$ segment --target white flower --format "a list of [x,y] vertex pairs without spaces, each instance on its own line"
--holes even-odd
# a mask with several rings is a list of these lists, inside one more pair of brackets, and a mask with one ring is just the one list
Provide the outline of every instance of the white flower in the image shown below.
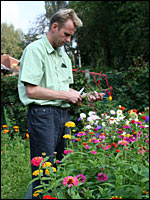
[[102,122],[102,126],[106,126],[106,123],[104,122]]
[[88,130],[92,128],[91,125],[86,125],[86,129],[88,129]]
[[89,116],[93,115],[96,115],[96,112],[92,111],[89,111],[88,115],[89,113]]
[[86,118],[86,114],[84,113],[80,113],[80,117],[81,119]]
[[109,124],[114,124],[116,121],[114,117],[111,117],[109,122],[111,123]]
[[115,115],[115,111],[114,110],[110,110],[110,114]]
[[126,117],[123,115],[118,115],[116,119],[118,121],[122,120]]
[[122,110],[118,109],[120,110],[117,110],[117,115],[122,115]]

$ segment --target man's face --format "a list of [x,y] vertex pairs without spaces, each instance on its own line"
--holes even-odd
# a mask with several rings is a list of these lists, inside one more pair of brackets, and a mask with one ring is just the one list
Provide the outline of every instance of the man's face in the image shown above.
[[64,45],[65,43],[70,42],[71,42],[71,35],[72,37],[75,31],[75,27],[72,21],[73,20],[68,19],[64,25],[64,26],[59,29],[57,22],[55,25],[54,23],[54,27],[53,31],[54,29],[53,40],[53,46],[56,47],[60,47]]

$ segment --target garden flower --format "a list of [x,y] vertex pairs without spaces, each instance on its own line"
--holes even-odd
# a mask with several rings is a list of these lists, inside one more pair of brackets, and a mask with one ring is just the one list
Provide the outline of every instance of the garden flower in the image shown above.
[[145,123],[148,123],[149,121],[149,116],[146,116]]
[[73,151],[71,150],[64,150],[64,154],[67,155],[68,153],[72,153],[73,155]]
[[6,125],[2,125],[3,128],[8,128],[8,126]]
[[43,159],[43,157],[42,157],[38,156],[40,157],[35,157],[31,160],[31,164],[34,166],[37,166],[38,167]]
[[65,126],[69,128],[70,127],[75,127],[75,123],[71,121],[69,121],[65,123]]
[[86,114],[85,113],[81,113],[80,116],[81,120],[82,119],[86,118]]
[[106,174],[100,173],[97,175],[97,180],[103,182],[107,180],[108,178],[108,176]]
[[66,134],[62,137],[66,139],[71,139],[71,135],[67,134]]
[[91,151],[92,154],[96,154],[96,151],[94,150]]
[[39,193],[43,191],[41,190],[36,190],[33,194],[34,198],[35,197],[39,196]]
[[119,153],[121,151],[118,149],[116,149],[116,152]]
[[86,133],[84,132],[79,132],[77,135],[77,137],[80,137],[86,135]]
[[115,196],[111,196],[113,197],[109,199],[122,199],[122,197]]
[[91,125],[86,125],[86,129],[91,129],[92,128]]
[[50,167],[51,167],[52,163],[50,162],[44,162],[42,165],[43,168]]
[[64,178],[63,181],[64,186],[67,185],[68,185],[69,188],[75,186],[77,186],[79,183],[79,181],[76,177],[72,176],[68,176]]
[[121,110],[125,110],[125,107],[123,106],[120,107]]
[[93,115],[96,115],[96,112],[92,111],[89,111],[88,115],[89,113],[89,116]]
[[110,110],[110,114],[115,115],[115,111],[114,110]]
[[139,151],[138,149],[138,154],[140,154],[144,155],[145,151],[144,149],[142,150],[141,148]]
[[110,101],[112,101],[112,96],[109,96],[108,99]]
[[43,170],[35,170],[32,174],[35,176],[40,175],[38,174],[43,173]]
[[42,197],[44,198],[42,199],[58,199],[54,197],[53,197],[50,195],[46,195]]
[[10,130],[4,129],[4,134],[8,133],[9,131]]
[[119,144],[126,146],[128,144],[130,144],[125,140],[119,140],[118,143]]
[[80,174],[76,176],[79,180],[81,180],[82,183],[84,183],[86,179],[86,177],[82,174]]
[[88,149],[89,149],[89,145],[85,145],[85,148]]

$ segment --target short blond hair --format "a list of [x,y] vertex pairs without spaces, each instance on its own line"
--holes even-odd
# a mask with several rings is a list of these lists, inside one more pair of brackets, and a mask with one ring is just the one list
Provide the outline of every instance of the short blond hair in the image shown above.
[[59,27],[59,29],[63,26],[68,19],[71,19],[73,22],[75,26],[75,28],[80,27],[84,26],[83,25],[82,21],[79,18],[76,13],[73,9],[68,9],[64,8],[59,10],[51,17],[50,22],[49,30],[50,29],[51,29],[52,24],[56,22],[58,23]]

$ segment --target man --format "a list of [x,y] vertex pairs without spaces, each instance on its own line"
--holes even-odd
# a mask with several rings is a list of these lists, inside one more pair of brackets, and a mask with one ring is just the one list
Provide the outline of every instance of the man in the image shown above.
[[[29,106],[27,120],[28,130],[30,138],[30,144],[31,160],[33,157],[40,156],[44,151],[50,158],[50,160],[53,164],[53,153],[57,151],[57,159],[61,160],[65,145],[62,136],[68,132],[64,125],[70,119],[68,112],[69,103],[77,103],[83,100],[79,92],[70,88],[69,85],[73,83],[72,67],[71,62],[68,56],[60,47],[67,42],[71,42],[71,38],[74,34],[76,28],[82,26],[82,23],[73,9],[61,9],[52,16],[50,23],[49,31],[40,39],[28,45],[25,49],[20,61],[20,68],[18,86],[19,97],[22,103]],[[89,94],[88,98],[90,102],[98,100],[102,100],[104,94],[95,92],[95,96]],[[39,182],[34,182],[33,187],[37,186]],[[32,172],[38,168],[32,166]]]

